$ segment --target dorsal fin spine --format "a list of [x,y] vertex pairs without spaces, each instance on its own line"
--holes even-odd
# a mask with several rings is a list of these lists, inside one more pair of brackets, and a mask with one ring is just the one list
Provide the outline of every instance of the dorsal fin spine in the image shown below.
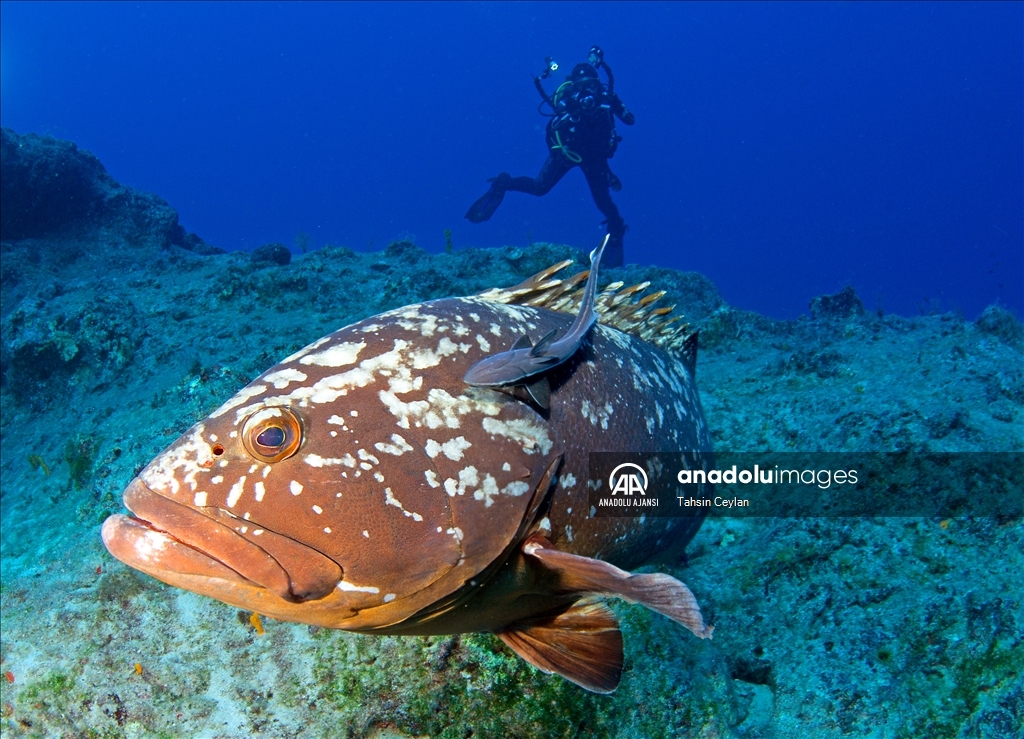
[[[657,308],[652,306],[667,293],[661,290],[639,297],[651,286],[648,280],[625,287],[625,282],[617,281],[606,285],[595,297],[594,308],[598,322],[636,336],[665,350],[686,355],[686,346],[693,333],[680,315],[670,315],[676,306]],[[563,279],[553,278],[555,274],[572,264],[572,260],[564,260],[511,288],[494,288],[479,294],[478,298],[498,303],[527,305],[572,314],[578,314],[590,270],[583,270]]]

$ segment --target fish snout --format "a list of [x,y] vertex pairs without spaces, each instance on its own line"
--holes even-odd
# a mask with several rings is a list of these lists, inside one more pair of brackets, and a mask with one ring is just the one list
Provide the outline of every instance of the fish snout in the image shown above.
[[120,514],[114,514],[107,518],[102,527],[101,534],[103,542],[109,553],[121,562],[167,582],[167,578],[160,573],[176,573],[192,577],[209,578],[242,583],[248,582],[231,569],[193,549],[182,544],[166,533],[152,528],[145,522]]

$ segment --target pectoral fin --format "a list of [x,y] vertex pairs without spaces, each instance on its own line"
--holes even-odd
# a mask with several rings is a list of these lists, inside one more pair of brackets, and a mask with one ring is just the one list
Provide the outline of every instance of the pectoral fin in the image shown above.
[[623,668],[623,640],[617,619],[612,611],[601,601],[594,599],[582,599],[567,610],[557,615],[520,622],[497,634],[516,654],[545,673],[558,674],[588,690],[599,693],[612,693],[618,685]]
[[543,536],[533,535],[523,545],[523,553],[537,560],[547,568],[558,573],[560,589],[569,592],[589,593],[617,597],[639,604],[664,615],[682,625],[701,638],[711,638],[714,626],[705,626],[697,600],[685,584],[664,573],[632,574],[603,561],[562,552],[556,549]]
[[545,412],[550,409],[550,383],[544,375],[532,382],[496,387],[492,389],[510,395],[526,403],[532,403]]
[[531,399],[542,409],[547,410],[550,408],[550,384],[546,376],[542,375],[540,378],[523,386]]

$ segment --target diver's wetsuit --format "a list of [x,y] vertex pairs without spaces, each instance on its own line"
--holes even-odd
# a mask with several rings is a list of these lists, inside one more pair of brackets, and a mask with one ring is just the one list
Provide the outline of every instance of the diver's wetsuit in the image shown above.
[[579,166],[586,179],[596,206],[605,217],[610,238],[601,263],[606,267],[622,266],[623,260],[623,236],[627,227],[610,195],[609,189],[621,190],[621,184],[608,165],[608,159],[614,154],[619,138],[615,132],[613,114],[629,126],[635,122],[634,116],[610,88],[601,84],[595,67],[580,63],[552,99],[547,98],[539,79],[535,79],[538,89],[556,113],[547,124],[546,136],[549,154],[538,175],[533,178],[526,176],[514,177],[504,172],[493,178],[491,188],[467,211],[466,218],[475,223],[488,220],[500,204],[506,191],[516,191],[541,196],[550,191],[570,169]]

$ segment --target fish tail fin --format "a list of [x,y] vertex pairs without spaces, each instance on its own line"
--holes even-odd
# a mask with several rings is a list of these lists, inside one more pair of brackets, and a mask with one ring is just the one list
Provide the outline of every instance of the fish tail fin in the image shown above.
[[596,302],[598,269],[606,246],[611,238],[609,233],[604,238],[599,246],[590,253],[591,265],[588,275],[587,293],[591,296],[589,300],[584,299],[585,307],[585,315],[581,315],[582,322],[581,327],[585,332],[597,321]]
[[714,627],[705,625],[696,598],[684,583],[669,575],[661,573],[632,574],[603,561],[562,552],[552,547],[543,537],[535,536],[529,538],[523,548],[524,553],[539,560],[542,565],[559,573],[562,589],[611,596],[637,603],[662,614],[685,627],[700,638],[711,638]]
[[592,250],[589,256],[591,261],[592,267],[597,267],[600,263],[604,250],[611,237],[611,233],[605,235],[599,246]]
[[516,623],[497,634],[517,655],[545,673],[555,673],[592,692],[611,693],[618,687],[622,672],[624,657],[622,636],[616,616],[602,601],[594,598],[583,598],[562,613]]

